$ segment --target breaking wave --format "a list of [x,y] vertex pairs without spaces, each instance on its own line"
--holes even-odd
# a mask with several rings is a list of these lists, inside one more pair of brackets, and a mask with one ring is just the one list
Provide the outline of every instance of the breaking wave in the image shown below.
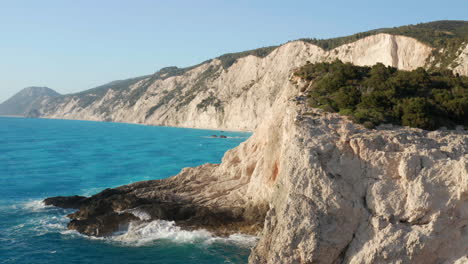
[[215,243],[220,243],[231,244],[242,247],[251,247],[255,245],[258,239],[256,236],[241,234],[234,234],[227,237],[218,237],[203,229],[189,231],[177,226],[174,221],[158,220],[148,221],[151,217],[144,211],[136,209],[125,210],[137,217],[142,221],[135,221],[130,223],[127,229],[108,237],[95,237],[83,235],[73,230],[67,230],[66,226],[69,220],[65,215],[56,215],[58,214],[51,215],[46,213],[53,209],[62,210],[55,207],[45,205],[42,200],[34,200],[22,204],[23,210],[39,214],[35,217],[31,218],[27,223],[20,225],[14,227],[17,229],[29,229],[38,235],[42,235],[48,233],[59,233],[66,236],[85,238],[95,240],[100,240],[112,243],[117,243],[121,245],[135,247],[144,246],[163,241],[181,244],[187,243],[194,244],[209,245]]
[[33,201],[26,202],[23,204],[22,205],[23,208],[30,211],[36,212],[44,210],[44,209],[54,207],[52,206],[48,206],[44,204],[43,200],[31,200]]
[[159,220],[155,220],[150,222],[132,222],[125,233],[111,237],[111,240],[120,242],[130,246],[140,246],[147,245],[159,240],[168,240],[177,243],[200,243],[204,244],[221,243],[226,243],[235,244],[241,246],[245,246],[249,247],[255,245],[258,237],[240,234],[235,234],[225,238],[215,236],[209,232],[203,229],[190,231],[182,229],[172,221]]

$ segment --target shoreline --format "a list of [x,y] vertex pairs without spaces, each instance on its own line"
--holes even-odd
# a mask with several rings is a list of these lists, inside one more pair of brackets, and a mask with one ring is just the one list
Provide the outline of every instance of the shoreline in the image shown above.
[[150,126],[157,127],[178,128],[190,129],[203,130],[217,131],[232,132],[248,133],[252,134],[255,132],[251,130],[231,129],[221,129],[223,128],[218,129],[210,128],[196,127],[176,126],[158,125],[141,123],[125,122],[105,121],[99,120],[77,119],[58,118],[42,117],[36,117],[16,116],[12,116],[0,115],[0,117],[16,118],[39,119],[61,120],[80,121],[92,122],[109,123],[126,124],[135,125]]
[[26,116],[16,115],[0,115],[0,117],[4,117],[17,118],[28,118]]

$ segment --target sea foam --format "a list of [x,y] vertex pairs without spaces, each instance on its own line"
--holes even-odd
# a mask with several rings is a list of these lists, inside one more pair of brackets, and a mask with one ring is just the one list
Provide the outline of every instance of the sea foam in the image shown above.
[[46,208],[51,207],[53,206],[48,206],[42,201],[44,200],[31,200],[33,201],[25,202],[22,207],[27,210],[37,212],[37,211],[41,211]]
[[142,246],[163,240],[170,241],[176,243],[196,243],[200,244],[225,243],[248,247],[254,246],[258,238],[255,236],[240,234],[235,234],[228,237],[218,237],[203,229],[189,231],[183,229],[176,225],[174,221],[158,220],[147,222],[131,222],[126,232],[109,238],[110,240],[120,242],[130,246]]
[[124,234],[113,237],[113,241],[119,241],[129,245],[138,246],[145,245],[158,240],[169,240],[178,243],[191,243],[207,241],[212,238],[212,234],[205,230],[187,231],[175,225],[175,221],[155,220],[150,222],[133,222],[129,225],[128,229]]

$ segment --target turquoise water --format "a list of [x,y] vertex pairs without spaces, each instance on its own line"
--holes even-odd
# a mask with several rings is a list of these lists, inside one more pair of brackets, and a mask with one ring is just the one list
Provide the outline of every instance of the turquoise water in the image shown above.
[[66,230],[67,219],[65,215],[73,211],[44,206],[40,201],[47,197],[61,195],[90,195],[108,187],[113,187],[141,180],[160,179],[176,174],[184,167],[195,166],[208,162],[219,163],[225,151],[236,146],[249,137],[249,133],[223,132],[228,138],[210,138],[212,134],[222,134],[217,131],[145,126],[126,124],[79,121],[12,118],[0,117],[0,263],[197,263],[246,263],[251,246],[255,243],[255,238],[239,235],[228,238],[217,238],[204,231],[189,232],[180,230],[170,222],[155,221],[143,226],[136,226],[126,233],[103,239],[91,238]]

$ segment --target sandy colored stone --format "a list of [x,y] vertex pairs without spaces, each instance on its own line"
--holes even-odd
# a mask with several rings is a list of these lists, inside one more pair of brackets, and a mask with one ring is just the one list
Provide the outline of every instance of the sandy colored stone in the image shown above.
[[[115,91],[109,89],[105,96],[86,107],[82,108],[77,100],[70,96],[63,98],[58,104],[44,101],[40,110],[42,117],[135,123],[196,128],[254,131],[266,115],[271,112],[275,102],[283,88],[288,84],[292,70],[309,62],[331,61],[338,59],[358,65],[373,65],[379,62],[405,70],[409,70],[425,66],[426,60],[431,53],[432,48],[412,38],[385,34],[377,34],[334,49],[330,51],[326,51],[317,46],[301,41],[295,41],[282,45],[264,58],[249,56],[241,58],[226,70],[221,67],[221,62],[216,59],[204,63],[182,75],[154,81],[146,92],[140,96],[134,105],[130,106],[125,95],[121,99]],[[204,109],[196,106],[211,96],[215,96],[221,102],[222,108],[210,105]],[[130,87],[133,91],[146,83],[145,79]],[[161,103],[163,105],[147,117],[149,109]],[[210,69],[215,71],[205,80],[206,71]],[[173,93],[174,97],[167,101],[167,95]],[[466,59],[458,67],[466,67]],[[462,68],[457,68],[457,72],[466,73]]]

